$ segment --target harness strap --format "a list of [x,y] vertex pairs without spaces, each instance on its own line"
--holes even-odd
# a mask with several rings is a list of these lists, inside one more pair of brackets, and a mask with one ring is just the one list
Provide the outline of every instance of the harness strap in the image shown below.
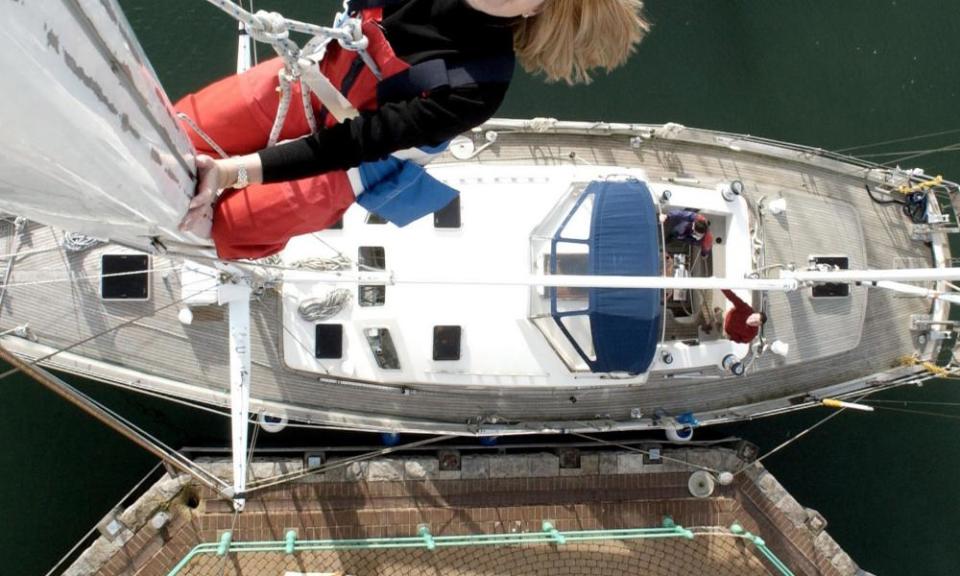
[[[419,63],[379,83],[377,89],[378,101],[385,102],[403,100],[444,87],[454,88],[469,85],[485,83],[509,83],[513,76],[515,65],[515,58],[511,53],[506,55],[470,60],[451,67],[442,59],[434,59]],[[387,2],[400,0],[365,0]]]
[[309,87],[310,91],[315,94],[323,105],[325,111],[329,112],[339,123],[347,119],[360,115],[353,105],[332,83],[320,70],[317,60],[310,58],[303,58],[298,62],[301,74],[300,80]]

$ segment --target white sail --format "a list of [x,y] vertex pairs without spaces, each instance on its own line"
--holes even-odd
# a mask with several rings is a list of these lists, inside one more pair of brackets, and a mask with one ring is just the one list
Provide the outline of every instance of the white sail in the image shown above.
[[0,210],[64,229],[149,249],[154,238],[190,242],[195,239],[178,231],[177,224],[185,211],[194,187],[193,147],[176,122],[171,105],[115,0],[48,0],[41,2],[14,0],[0,3],[0,69],[4,70],[0,95]]

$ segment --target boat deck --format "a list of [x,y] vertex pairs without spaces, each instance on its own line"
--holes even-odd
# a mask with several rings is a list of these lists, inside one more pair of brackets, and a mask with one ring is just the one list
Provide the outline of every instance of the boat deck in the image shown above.
[[[340,380],[286,370],[282,363],[280,301],[270,290],[252,304],[252,409],[287,413],[293,418],[335,426],[423,431],[475,432],[483,422],[514,426],[515,430],[555,427],[589,429],[636,420],[636,408],[646,417],[657,411],[708,413],[718,419],[758,414],[760,403],[778,401],[777,409],[801,402],[816,390],[860,379],[882,384],[886,377],[875,377],[918,349],[908,328],[911,315],[931,313],[928,301],[855,286],[850,300],[811,301],[804,292],[771,295],[766,337],[791,343],[789,362],[764,356],[741,378],[652,377],[645,385],[632,387],[604,386],[571,390],[527,387],[491,389],[436,385],[392,386]],[[16,259],[0,313],[0,327],[5,330],[28,322],[38,345],[7,336],[7,343],[15,351],[32,356],[68,346],[70,351],[48,359],[50,366],[137,388],[223,405],[228,403],[227,323],[224,309],[196,310],[194,324],[185,326],[177,320],[181,290],[175,258],[154,257],[150,299],[145,302],[104,302],[97,294],[100,254],[119,251],[116,246],[101,246],[79,252],[66,252],[59,248],[63,232],[33,224],[16,246],[10,225],[1,244],[24,254]],[[910,228],[898,208],[874,204],[864,191],[865,172],[848,165],[808,163],[686,141],[652,138],[637,148],[625,137],[502,133],[495,144],[470,161],[491,166],[535,162],[539,165],[600,164],[644,168],[651,181],[694,180],[704,188],[735,178],[746,183],[748,201],[784,196],[789,204],[785,217],[766,217],[766,263],[805,266],[809,254],[848,254],[852,267],[877,268],[933,265],[930,247],[910,239]],[[850,229],[836,229],[838,212]],[[455,161],[446,155],[439,162]]]

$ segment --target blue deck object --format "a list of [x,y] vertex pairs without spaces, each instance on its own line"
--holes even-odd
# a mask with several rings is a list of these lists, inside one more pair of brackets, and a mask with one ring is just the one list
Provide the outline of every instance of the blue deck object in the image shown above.
[[[661,289],[628,289],[590,288],[588,294],[588,309],[581,311],[557,313],[555,290],[553,297],[552,316],[593,372],[613,372],[644,373],[653,361],[662,330],[662,310]],[[573,212],[589,195],[594,197],[589,244],[588,275],[660,276],[660,231],[656,207],[645,183],[637,180],[594,182],[588,185]],[[562,316],[589,315],[595,359],[591,360],[569,334],[561,321]],[[554,243],[567,240],[562,237],[562,225],[554,237]]]

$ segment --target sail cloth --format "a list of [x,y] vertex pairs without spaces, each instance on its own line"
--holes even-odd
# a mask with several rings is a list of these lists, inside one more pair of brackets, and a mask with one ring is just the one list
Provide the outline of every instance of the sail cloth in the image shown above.
[[196,239],[176,229],[194,191],[193,148],[175,120],[171,106],[152,69],[115,0],[10,0],[0,4],[0,69],[3,75],[0,91],[0,210],[53,226],[150,250],[153,238],[195,243]]

